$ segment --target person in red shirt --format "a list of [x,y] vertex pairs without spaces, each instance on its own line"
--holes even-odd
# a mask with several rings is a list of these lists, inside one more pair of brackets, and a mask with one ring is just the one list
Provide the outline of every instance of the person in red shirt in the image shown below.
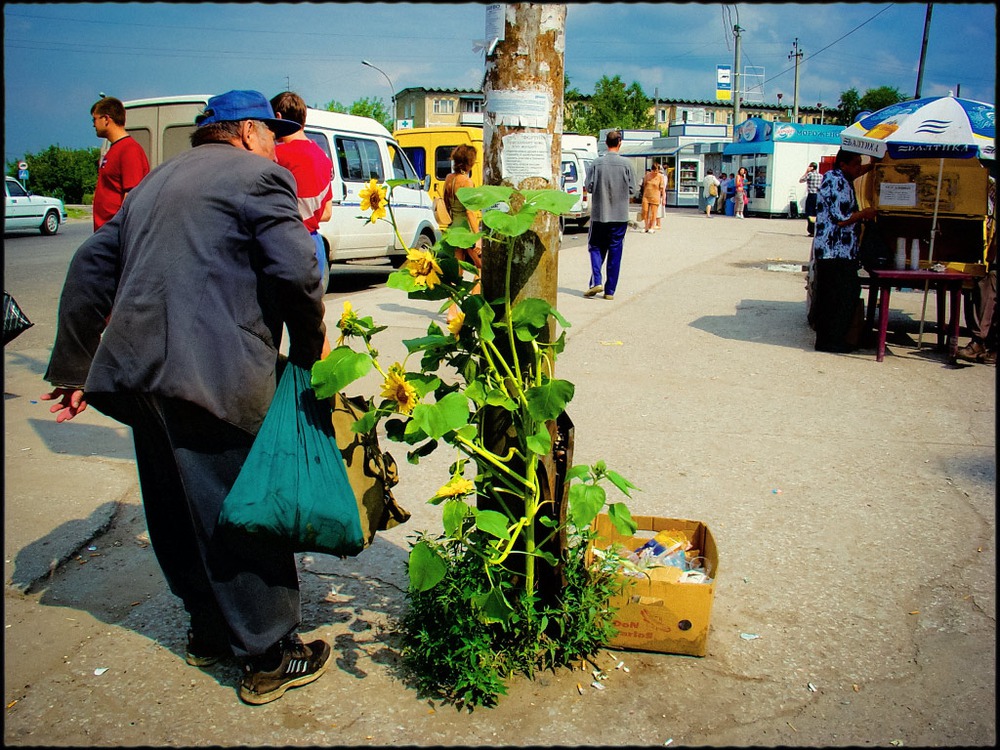
[[144,150],[125,130],[126,115],[123,103],[114,97],[104,97],[92,106],[91,113],[96,136],[107,139],[110,145],[101,158],[93,202],[93,222],[95,231],[114,216],[122,205],[125,197],[149,172],[148,158]]
[[324,289],[326,289],[329,278],[329,261],[323,239],[319,232],[319,224],[332,216],[332,163],[324,151],[305,134],[303,126],[306,120],[307,107],[301,96],[286,90],[272,98],[271,104],[277,118],[292,121],[300,125],[299,129],[291,135],[280,138],[275,150],[277,163],[291,171],[295,179],[298,205],[304,224],[315,242],[317,250],[317,259]]

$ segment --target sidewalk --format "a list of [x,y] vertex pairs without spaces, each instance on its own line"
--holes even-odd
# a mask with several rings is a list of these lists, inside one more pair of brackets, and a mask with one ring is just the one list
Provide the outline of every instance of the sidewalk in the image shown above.
[[[604,650],[595,661],[612,674],[602,692],[589,687],[591,674],[565,671],[512,680],[498,707],[466,713],[417,695],[402,670],[391,627],[404,610],[406,544],[418,530],[440,530],[440,509],[423,503],[440,485],[451,457],[440,450],[414,467],[401,446],[385,441],[401,468],[396,497],[414,516],[354,559],[302,556],[303,631],[334,642],[337,662],[319,682],[257,709],[238,702],[234,664],[195,670],[183,663],[185,617],[165,587],[145,538],[126,431],[92,411],[81,424],[50,430],[46,406],[34,403],[47,350],[34,343],[5,353],[6,422],[5,553],[5,745],[665,745],[890,745],[991,745],[995,743],[995,367],[948,367],[941,352],[914,348],[922,294],[894,293],[886,361],[877,364],[873,348],[848,355],[817,353],[805,317],[803,274],[784,270],[808,261],[809,246],[802,221],[715,217],[669,209],[661,233],[628,232],[621,280],[614,300],[585,299],[590,263],[580,245],[561,251],[558,308],[572,326],[556,372],[577,385],[569,412],[575,424],[575,463],[603,461],[641,488],[629,505],[633,513],[699,519],[711,526],[721,563],[706,658]],[[437,305],[412,302],[395,290],[380,288],[350,298],[359,312],[391,327],[379,345],[385,359],[403,356],[401,340],[422,334]],[[327,325],[340,319],[341,296],[327,295]],[[68,556],[70,560],[48,581],[49,562]],[[109,535],[93,537],[118,512]]]

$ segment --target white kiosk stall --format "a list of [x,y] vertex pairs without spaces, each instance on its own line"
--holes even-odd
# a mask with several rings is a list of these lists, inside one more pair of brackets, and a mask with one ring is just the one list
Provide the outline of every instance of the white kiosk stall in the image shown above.
[[840,125],[811,125],[781,122],[772,122],[758,118],[749,118],[738,126],[736,142],[724,146],[724,157],[730,158],[733,171],[745,166],[750,177],[749,202],[745,213],[767,217],[797,217],[804,207],[807,186],[799,181],[810,162],[816,162],[824,173],[840,147],[840,135],[844,128]]

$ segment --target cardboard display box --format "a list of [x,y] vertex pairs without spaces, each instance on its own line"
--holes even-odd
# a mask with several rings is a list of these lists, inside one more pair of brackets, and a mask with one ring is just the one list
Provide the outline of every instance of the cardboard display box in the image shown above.
[[[619,534],[607,515],[599,515],[594,525],[598,535],[592,546],[602,550],[617,542],[630,551],[640,547],[661,530],[683,530],[699,555],[705,559],[711,583],[681,583],[676,580],[680,568],[649,568],[649,577],[621,576],[629,582],[622,594],[612,599],[610,605],[618,610],[613,622],[619,633],[608,645],[616,648],[702,656],[707,653],[707,639],[718,568],[718,553],[714,539],[708,527],[699,521],[643,516],[633,517],[639,526],[635,536],[630,538]],[[592,549],[587,558],[593,560]]]

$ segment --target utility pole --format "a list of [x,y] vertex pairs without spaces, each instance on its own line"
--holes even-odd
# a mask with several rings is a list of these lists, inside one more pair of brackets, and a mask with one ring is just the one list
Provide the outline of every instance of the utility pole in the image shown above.
[[734,88],[733,95],[734,99],[733,110],[733,141],[736,141],[739,122],[741,98],[740,83],[741,77],[740,72],[741,58],[741,38],[740,33],[743,29],[736,24],[733,28],[735,39],[734,72]]
[[[518,190],[559,189],[561,172],[561,138],[563,127],[565,26],[567,11],[565,4],[531,3],[511,3],[501,6],[503,18],[489,34],[496,33],[498,41],[486,54],[484,85],[483,168],[485,185],[508,185]],[[526,298],[541,299],[556,307],[558,283],[558,257],[560,240],[558,216],[540,211],[529,231],[515,238],[512,248],[495,242],[484,242],[482,268],[482,293],[487,300],[496,300],[504,295],[508,251],[511,255],[510,296],[512,305]],[[554,450],[541,459],[540,483],[543,500],[552,502],[553,514],[562,519],[565,513],[565,474],[572,460],[573,425],[565,414],[548,427]],[[484,416],[484,437],[490,449],[504,456],[508,449],[510,417],[503,407],[490,408]],[[550,597],[562,586],[558,573],[544,564],[538,568],[539,592]],[[554,538],[544,549],[559,557],[564,540]],[[476,505],[482,509],[491,509],[486,498],[480,496]],[[554,340],[554,323],[542,337],[549,341]],[[521,362],[533,360],[525,349]],[[542,539],[546,530],[539,528],[536,535]],[[508,345],[497,337],[497,343],[502,349]]]
[[[484,183],[492,185],[510,185],[517,189],[559,188],[563,120],[564,50],[566,6],[544,3],[512,3],[504,5],[506,33],[486,60],[483,146],[484,152]],[[558,218],[543,211],[528,236],[528,253],[519,252],[512,273],[512,296],[542,298],[555,305],[557,288]],[[488,300],[503,295],[506,259],[489,252],[484,254],[483,291]],[[503,156],[505,149],[520,156],[507,160],[506,171]],[[543,144],[549,157],[541,164],[539,150]],[[528,175],[522,170],[529,161],[534,167]]]
[[792,122],[797,123],[799,119],[798,117],[799,89],[799,63],[803,55],[803,51],[799,49],[797,37],[793,43],[793,48],[789,55],[789,59],[794,58],[794,78]]
[[917,78],[914,99],[919,99],[921,96],[922,83],[927,46],[928,46],[929,30],[931,19],[933,3],[928,3],[926,10],[922,44],[919,61]]

